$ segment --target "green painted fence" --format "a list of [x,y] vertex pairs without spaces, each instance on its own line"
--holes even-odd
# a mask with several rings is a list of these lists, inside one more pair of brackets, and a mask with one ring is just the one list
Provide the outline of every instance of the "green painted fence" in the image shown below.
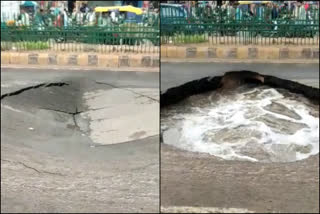
[[37,50],[42,50],[69,51],[90,51],[106,53],[107,52],[136,52],[147,53],[159,51],[160,35],[159,27],[143,26],[133,23],[121,24],[123,25],[100,27],[95,26],[87,27],[70,27],[66,28],[48,27],[41,29],[33,27],[1,26],[1,51],[12,50],[18,51]]
[[191,8],[184,17],[177,17],[166,14],[161,16],[161,44],[203,43],[216,44],[271,45],[319,45],[319,8],[311,8],[307,11],[299,10],[295,11],[279,10],[276,17],[272,13],[272,8],[261,8],[253,15],[247,11],[243,11],[239,9],[228,7],[227,9]]

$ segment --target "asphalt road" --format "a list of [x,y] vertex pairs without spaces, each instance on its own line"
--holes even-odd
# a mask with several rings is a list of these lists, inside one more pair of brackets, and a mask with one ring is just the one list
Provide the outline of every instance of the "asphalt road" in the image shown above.
[[[257,163],[241,161],[227,161],[210,155],[188,152],[162,143],[161,148],[161,208],[163,212],[188,212],[237,213],[241,212],[278,213],[319,213],[319,154],[298,162],[284,163]],[[227,64],[217,63],[161,63],[161,93],[169,88],[181,85],[186,82],[208,76],[223,75],[226,71],[239,70],[248,70],[292,80],[319,88],[319,64],[253,64],[231,63]]]
[[[116,129],[108,126],[108,121],[115,121],[126,104],[130,111],[126,111],[120,121],[137,120],[131,116],[147,109],[143,119],[151,128],[156,123],[149,123],[154,108],[158,116],[157,101],[159,97],[157,91],[159,87],[158,73],[137,72],[68,71],[55,70],[1,69],[1,96],[24,88],[47,82],[57,82],[70,84],[60,87],[56,86],[31,89],[16,95],[4,97],[1,102],[1,212],[159,212],[159,136],[153,132],[159,127],[143,132],[135,129],[129,123],[127,127],[134,131],[125,137],[110,141],[111,133],[116,130],[119,136],[124,134],[118,129],[126,123],[115,124]],[[166,208],[181,207],[199,207],[201,212],[203,207],[213,210],[229,208],[237,208],[234,212],[319,212],[319,156],[314,156],[306,160],[293,163],[275,164],[260,164],[244,162],[224,161],[211,156],[182,151],[166,145],[161,146],[161,205]],[[319,79],[318,64],[310,65],[299,64],[295,65],[259,64],[207,64],[161,64],[161,89],[165,90],[192,80],[207,76],[222,75],[225,71],[245,69],[294,80],[313,86],[319,87]],[[117,109],[117,105],[103,105],[108,101],[113,104],[121,104],[121,108]],[[131,101],[124,105],[121,98]],[[106,127],[107,132],[103,132],[99,127]],[[130,137],[136,140],[125,141]]]
[[[85,212],[89,213],[98,212],[135,212],[152,212],[157,213],[159,209],[159,115],[159,74],[154,72],[71,71],[55,70],[9,69],[1,68],[1,212]],[[61,85],[39,86],[39,84],[55,82]],[[37,85],[40,87],[20,90]]]
[[295,64],[255,63],[217,63],[161,63],[161,93],[169,88],[177,86],[187,82],[198,79],[208,76],[215,76],[222,75],[228,71],[249,70],[263,74],[276,76],[280,78],[288,79],[300,82],[304,84],[319,88],[319,64]]

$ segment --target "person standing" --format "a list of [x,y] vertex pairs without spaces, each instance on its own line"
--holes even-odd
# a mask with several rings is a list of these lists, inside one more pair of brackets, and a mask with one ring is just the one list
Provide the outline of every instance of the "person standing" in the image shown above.
[[102,13],[100,13],[98,14],[97,25],[100,27],[104,26],[103,25],[103,20]]
[[39,9],[41,10],[37,12],[35,18],[35,22],[36,26],[40,27],[38,28],[41,29],[45,26],[45,20],[44,13],[43,9]]
[[310,5],[308,4],[310,3],[306,2],[305,1],[304,6],[306,12],[308,10]]
[[77,15],[77,10],[78,9],[74,8],[72,14],[71,13],[72,24],[73,26],[76,22],[77,24],[77,19],[76,21]]
[[272,20],[279,18],[278,17],[279,12],[278,9],[278,5],[277,4],[273,4],[272,10],[271,14],[272,12],[271,16]]
[[81,12],[76,12],[76,21],[77,25],[82,25],[83,23],[83,13]]
[[90,9],[87,15],[87,18],[89,26],[94,26],[96,21],[96,18],[94,10],[91,8]]
[[66,7],[63,11],[62,16],[63,14],[63,23],[65,28],[68,27],[68,22],[69,20],[67,12],[67,11]]
[[256,4],[252,3],[250,6],[250,13],[252,16],[256,16]]
[[28,13],[26,12],[25,8],[22,8],[21,11],[21,25],[24,26],[29,26],[30,24],[30,17]]
[[85,13],[86,11],[86,4],[84,3],[82,3],[82,6],[80,8],[80,12]]
[[64,23],[63,12],[61,11],[59,11],[59,13],[56,18],[55,22],[55,26],[58,27],[60,27],[64,25]]

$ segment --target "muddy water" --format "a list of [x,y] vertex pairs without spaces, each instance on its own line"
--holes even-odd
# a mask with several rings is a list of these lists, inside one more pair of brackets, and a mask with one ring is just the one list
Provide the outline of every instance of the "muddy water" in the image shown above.
[[313,104],[305,98],[301,96],[284,90],[269,88],[265,86],[257,87],[243,86],[235,91],[231,91],[222,93],[215,91],[199,95],[192,96],[178,104],[165,108],[161,110],[161,127],[163,143],[169,144],[178,148],[194,152],[207,153],[228,160],[242,160],[260,162],[290,162],[305,159],[312,155],[319,153],[319,106]]

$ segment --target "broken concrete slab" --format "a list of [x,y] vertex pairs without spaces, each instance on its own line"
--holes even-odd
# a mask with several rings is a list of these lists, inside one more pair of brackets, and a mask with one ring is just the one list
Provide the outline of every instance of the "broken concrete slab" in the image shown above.
[[[139,96],[123,89],[132,90],[147,96],[154,97],[149,91],[155,91],[159,82],[156,74],[101,72],[74,72],[56,71],[40,72],[17,69],[9,72],[1,72],[2,84],[6,88],[2,92],[1,111],[1,212],[116,212],[127,212],[132,213],[144,211],[155,213],[159,211],[159,142],[157,134],[152,137],[144,137],[139,133],[134,137],[140,139],[114,145],[103,145],[95,143],[90,137],[89,121],[81,116],[89,110],[83,99],[83,93],[90,92],[92,97],[97,96],[98,92],[110,90],[104,85],[99,85],[94,82],[108,80],[120,90],[131,94],[134,98]],[[101,110],[107,105],[91,105],[90,111]],[[59,83],[63,82],[69,85],[44,87],[49,82]],[[100,101],[94,104],[106,103],[106,99],[102,96]],[[124,96],[118,94],[117,99],[121,100]],[[141,97],[134,99],[140,102]]]

